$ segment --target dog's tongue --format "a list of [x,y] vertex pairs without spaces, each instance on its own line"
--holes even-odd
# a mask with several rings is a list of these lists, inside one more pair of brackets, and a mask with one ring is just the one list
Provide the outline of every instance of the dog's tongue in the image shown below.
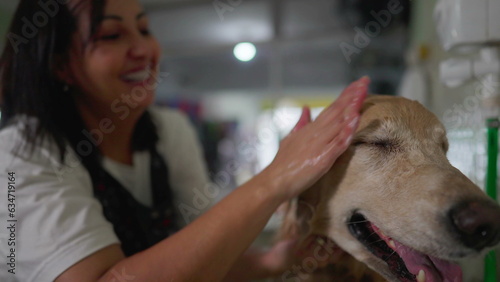
[[[462,271],[459,265],[426,255],[403,245],[396,241],[394,241],[395,246],[395,250],[404,261],[408,270],[413,274],[417,276],[417,281],[436,282],[462,282]],[[421,270],[425,271],[425,280],[421,280],[422,276]]]

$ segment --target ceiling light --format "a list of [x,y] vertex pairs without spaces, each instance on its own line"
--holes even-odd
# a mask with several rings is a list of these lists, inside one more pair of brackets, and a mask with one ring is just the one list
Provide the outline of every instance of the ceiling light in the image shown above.
[[234,48],[234,54],[237,59],[241,61],[246,62],[251,60],[255,57],[256,53],[256,48],[254,44],[247,42],[241,42],[243,43],[238,43]]

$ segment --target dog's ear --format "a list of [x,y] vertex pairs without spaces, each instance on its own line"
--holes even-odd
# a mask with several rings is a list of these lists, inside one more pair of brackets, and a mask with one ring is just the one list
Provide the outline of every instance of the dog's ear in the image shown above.
[[321,203],[321,185],[318,183],[293,200],[288,202],[282,208],[284,212],[284,218],[283,223],[279,231],[278,236],[278,240],[291,239],[298,240],[296,253],[300,256],[296,258],[302,259],[307,257],[312,258],[320,256],[316,261],[319,267],[323,267],[329,264],[335,263],[341,259],[344,253],[327,235],[325,231],[317,229],[318,217],[318,208]]
[[316,196],[320,193],[312,187],[312,188],[303,193],[298,197],[287,202],[281,206],[279,210],[283,215],[283,221],[278,233],[278,239],[293,239],[302,240],[311,232],[311,222],[316,212],[316,206],[319,201]]
[[296,201],[297,203],[297,207],[295,211],[298,225],[300,229],[302,237],[308,235],[312,230],[312,221],[317,212],[318,205],[320,201],[320,197],[321,191],[320,186],[317,182],[314,186],[300,194]]

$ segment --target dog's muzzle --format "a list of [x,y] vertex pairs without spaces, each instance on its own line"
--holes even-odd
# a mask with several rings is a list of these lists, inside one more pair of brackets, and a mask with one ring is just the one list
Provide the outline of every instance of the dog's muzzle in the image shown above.
[[383,233],[376,225],[369,221],[361,213],[354,213],[347,224],[350,232],[360,243],[376,257],[385,262],[391,272],[399,281],[406,282],[453,282],[462,281],[462,271],[459,265],[451,262],[447,261],[422,253],[404,245]]

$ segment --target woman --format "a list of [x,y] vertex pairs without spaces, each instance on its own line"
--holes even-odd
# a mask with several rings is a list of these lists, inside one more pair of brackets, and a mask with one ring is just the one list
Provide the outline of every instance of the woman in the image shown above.
[[[309,111],[305,109],[295,130],[284,140],[274,161],[262,172],[236,190],[194,221],[179,230],[183,216],[199,213],[202,208],[181,209],[183,203],[192,203],[193,192],[207,181],[195,135],[184,117],[174,112],[150,108],[158,75],[160,49],[156,40],[149,34],[147,18],[137,0],[95,0],[43,1],[21,0],[7,37],[7,44],[1,58],[2,128],[0,132],[0,181],[9,184],[9,202],[15,210],[0,209],[1,220],[14,219],[13,246],[7,250],[4,243],[0,251],[8,259],[9,271],[0,274],[1,280],[36,281],[218,281],[228,277],[253,278],[274,275],[288,267],[286,259],[293,247],[289,244],[278,245],[269,253],[260,256],[242,255],[280,204],[296,196],[321,177],[348,146],[359,117],[359,110],[367,92],[368,79],[364,78],[350,86],[334,104],[326,109],[314,122],[310,122]],[[179,201],[177,195],[183,193],[185,198]]]

